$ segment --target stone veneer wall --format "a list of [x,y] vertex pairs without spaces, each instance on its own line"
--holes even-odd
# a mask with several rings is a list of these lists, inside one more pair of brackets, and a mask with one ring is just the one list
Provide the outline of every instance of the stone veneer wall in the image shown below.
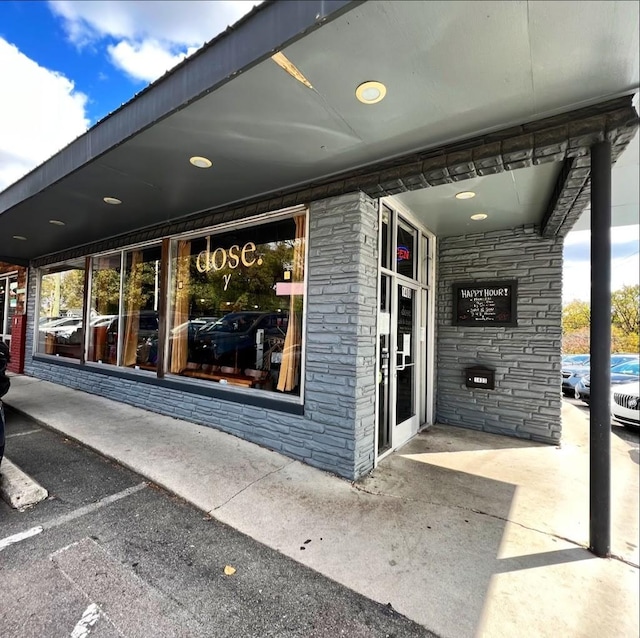
[[[563,242],[561,238],[541,238],[535,226],[527,226],[517,229],[439,239],[437,319],[437,388],[436,417],[438,422],[555,444],[561,437],[561,372],[562,258]],[[513,279],[518,282],[517,327],[473,327],[452,325],[452,283],[463,281]],[[464,369],[476,365],[484,365],[495,369],[495,391],[465,387]]]
[[377,284],[377,204],[360,192],[311,203],[309,218],[309,242],[304,417],[166,387],[94,372],[90,367],[59,365],[31,358],[36,298],[36,273],[29,278],[26,374],[186,420],[214,427],[350,479],[356,478],[370,471],[374,465],[376,300]]

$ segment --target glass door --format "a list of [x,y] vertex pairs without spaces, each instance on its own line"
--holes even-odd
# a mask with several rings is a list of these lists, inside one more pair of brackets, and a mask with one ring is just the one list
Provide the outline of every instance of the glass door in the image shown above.
[[428,328],[433,311],[431,298],[428,293],[433,275],[431,241],[418,225],[383,200],[380,207],[379,268],[380,274],[378,320],[377,457],[401,446],[418,432],[420,426],[431,422],[433,410],[430,404],[432,393],[429,381],[433,364],[432,350],[429,346],[430,332]]
[[419,294],[419,287],[406,283],[398,283],[396,293],[396,310],[394,320],[395,326],[395,353],[394,362],[395,366],[393,378],[395,409],[395,424],[392,435],[392,444],[395,449],[416,433],[418,428],[417,381],[417,373],[419,369],[418,346],[418,334],[419,314],[418,310]]
[[0,339],[8,343],[10,342],[11,329],[12,325],[12,318],[16,311],[17,303],[17,276],[0,277]]

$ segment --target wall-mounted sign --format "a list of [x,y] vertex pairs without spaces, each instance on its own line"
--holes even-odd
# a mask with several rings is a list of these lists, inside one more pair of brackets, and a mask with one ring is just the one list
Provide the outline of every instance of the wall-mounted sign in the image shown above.
[[453,302],[453,325],[479,326],[485,325],[517,327],[517,280],[506,280],[504,281],[487,281],[461,282],[452,284]]

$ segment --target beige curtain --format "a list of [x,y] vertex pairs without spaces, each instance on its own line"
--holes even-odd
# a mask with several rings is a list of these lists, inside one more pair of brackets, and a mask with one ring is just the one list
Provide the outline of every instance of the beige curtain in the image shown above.
[[130,367],[136,364],[139,331],[142,278],[143,262],[142,251],[133,251],[131,254],[131,264],[130,271],[127,283],[127,297],[125,306],[125,319],[124,348],[123,365]]
[[[283,354],[277,386],[278,391],[290,391],[297,386],[300,369],[302,306],[303,297],[295,294],[295,284],[290,298],[290,306],[287,333],[286,332]],[[296,231],[295,236],[296,242],[294,247],[292,281],[294,284],[304,282],[305,229],[306,215],[299,215],[294,218]]]
[[[172,327],[176,327],[188,321],[189,307],[189,290],[191,250],[191,241],[178,241],[178,247],[175,274],[175,296]],[[188,329],[177,332],[172,340],[170,371],[176,374],[180,373],[187,367],[188,353]]]

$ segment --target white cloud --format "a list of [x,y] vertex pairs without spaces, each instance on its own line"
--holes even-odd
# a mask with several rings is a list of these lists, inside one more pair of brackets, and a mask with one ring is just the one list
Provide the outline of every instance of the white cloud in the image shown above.
[[110,41],[107,51],[113,64],[136,80],[153,81],[237,20],[259,2],[248,0],[197,1],[185,0],[180,2],[116,1],[51,0],[50,5],[55,13],[63,18],[66,31],[71,41],[80,46],[94,44],[106,39]]
[[52,155],[86,130],[89,124],[85,110],[87,97],[74,89],[74,83],[59,73],[40,66],[20,52],[15,46],[0,37],[0,85],[3,90],[3,98],[0,102],[0,191],[5,188]]
[[190,48],[186,52],[173,55],[157,41],[148,39],[139,44],[134,43],[124,40],[115,45],[109,46],[107,50],[114,64],[125,71],[128,75],[135,79],[150,82],[156,79],[177,64],[187,56],[194,52],[197,48]]
[[[591,237],[590,230],[569,233],[565,239],[565,257],[563,273],[563,299],[565,303],[575,299],[586,301],[590,300],[591,263],[590,258],[590,245]],[[640,225],[613,227],[611,231],[612,258],[611,265],[611,290],[616,290],[628,285],[636,285],[640,283]]]

